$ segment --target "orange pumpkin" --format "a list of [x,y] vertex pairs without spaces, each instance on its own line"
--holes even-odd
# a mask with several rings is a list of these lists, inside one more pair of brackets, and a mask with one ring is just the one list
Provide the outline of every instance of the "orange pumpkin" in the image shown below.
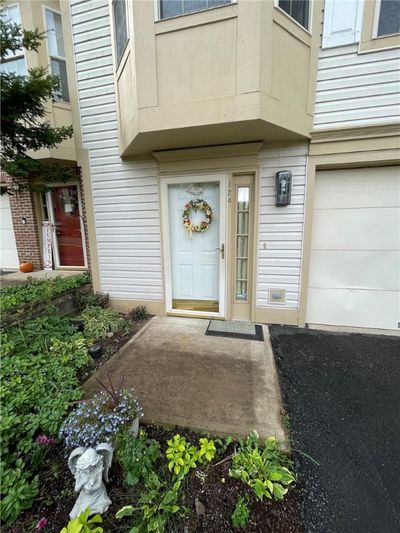
[[28,261],[20,264],[19,268],[21,272],[26,273],[32,272],[34,270],[34,266],[32,262]]

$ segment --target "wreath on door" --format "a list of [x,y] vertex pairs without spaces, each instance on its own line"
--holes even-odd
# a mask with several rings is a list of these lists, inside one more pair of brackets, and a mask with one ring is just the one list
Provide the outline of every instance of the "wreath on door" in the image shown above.
[[[203,232],[207,230],[212,221],[212,209],[208,203],[201,199],[193,199],[184,206],[183,217],[183,222],[184,226],[188,231],[191,237],[193,232]],[[206,218],[198,224],[193,224],[190,218],[192,212],[197,212],[199,211],[203,212]]]

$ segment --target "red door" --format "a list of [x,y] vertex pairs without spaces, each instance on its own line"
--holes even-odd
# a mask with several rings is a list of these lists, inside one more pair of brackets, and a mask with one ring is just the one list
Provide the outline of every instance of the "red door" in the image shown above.
[[55,238],[58,254],[58,266],[85,266],[82,240],[80,210],[79,205],[78,191],[76,185],[55,187],[51,189],[56,240]]

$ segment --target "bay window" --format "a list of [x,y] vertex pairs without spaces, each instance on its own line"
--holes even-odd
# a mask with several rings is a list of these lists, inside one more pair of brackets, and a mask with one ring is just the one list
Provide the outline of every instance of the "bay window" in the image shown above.
[[380,7],[377,31],[377,36],[379,37],[393,34],[400,33],[400,0],[380,0]]

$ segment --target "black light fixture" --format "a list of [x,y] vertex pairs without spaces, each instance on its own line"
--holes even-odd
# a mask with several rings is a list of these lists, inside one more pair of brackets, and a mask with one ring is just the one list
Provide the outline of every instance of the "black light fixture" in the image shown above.
[[291,200],[292,172],[287,170],[275,172],[276,186],[276,206],[280,207],[285,206],[290,204]]

